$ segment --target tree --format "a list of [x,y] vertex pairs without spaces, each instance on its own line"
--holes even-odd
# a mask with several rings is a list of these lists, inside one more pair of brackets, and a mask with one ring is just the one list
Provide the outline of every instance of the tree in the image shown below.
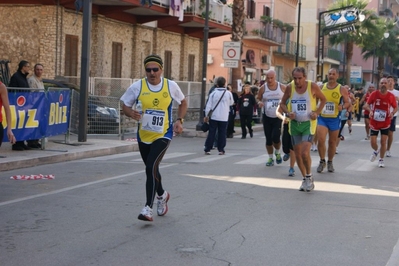
[[357,20],[354,24],[355,30],[342,34],[333,35],[329,37],[329,40],[332,45],[336,45],[338,44],[345,43],[345,50],[346,64],[347,66],[345,76],[346,83],[350,86],[350,76],[354,45],[361,47],[361,48],[365,46],[366,36],[368,36],[367,39],[372,39],[379,38],[379,36],[383,36],[383,32],[380,31],[382,22],[380,18],[376,15],[374,11],[366,8],[369,1],[361,0],[338,0],[331,5],[330,9],[343,8],[348,6],[352,6],[358,9],[360,13],[364,15],[365,19],[362,21]]
[[[378,57],[377,65],[378,75],[381,79],[383,75],[384,65],[384,60],[386,57],[390,57],[392,62],[396,62],[399,58],[399,51],[396,39],[399,33],[397,29],[392,21],[380,19],[384,23],[381,25],[379,25],[380,29],[380,33],[377,37],[373,38],[367,35],[364,38],[364,45],[362,48],[362,54],[364,59],[366,60],[373,57]],[[389,36],[383,36],[388,32]]]
[[[242,46],[242,41],[244,34],[245,9],[244,4],[244,0],[233,0],[232,13],[233,20],[232,27],[232,35],[231,40],[235,42],[240,42],[241,44],[240,59],[243,51],[242,49],[243,45]],[[237,86],[237,80],[242,78],[242,65],[241,60],[239,60],[237,68],[233,68],[232,71],[232,86],[235,87]]]

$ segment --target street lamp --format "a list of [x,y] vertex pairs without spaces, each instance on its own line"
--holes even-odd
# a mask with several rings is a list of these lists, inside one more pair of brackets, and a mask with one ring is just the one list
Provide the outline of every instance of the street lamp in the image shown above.
[[301,0],[299,0],[298,7],[298,21],[297,25],[298,23],[297,32],[297,42],[296,53],[296,57],[295,66],[298,67],[299,55],[299,43],[300,27],[300,22],[301,16],[300,18],[301,12]]
[[208,46],[209,24],[209,0],[206,0],[205,11],[205,21],[204,30],[203,47],[202,76],[201,97],[200,107],[199,114],[199,120],[197,125],[196,126],[196,130],[200,132],[204,117],[205,99],[206,83],[207,79],[206,74],[207,76],[207,58]]

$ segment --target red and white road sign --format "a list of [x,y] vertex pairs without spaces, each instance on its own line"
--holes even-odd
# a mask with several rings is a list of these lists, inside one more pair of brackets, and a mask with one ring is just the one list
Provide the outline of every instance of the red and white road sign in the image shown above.
[[223,44],[223,59],[226,60],[239,60],[240,58],[241,43],[239,42],[231,42],[225,41]]

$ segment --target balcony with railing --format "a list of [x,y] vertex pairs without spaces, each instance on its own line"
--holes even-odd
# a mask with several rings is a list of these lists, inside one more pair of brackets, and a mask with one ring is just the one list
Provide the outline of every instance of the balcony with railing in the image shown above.
[[262,20],[251,20],[247,19],[245,22],[245,27],[244,40],[255,40],[260,42],[265,45],[272,46],[279,46],[283,44],[285,39],[286,33],[287,32],[271,23],[267,23]]
[[[215,2],[216,1],[209,1],[209,11],[208,16],[209,20],[217,23],[226,24],[230,26],[232,25],[232,8],[224,4],[219,1]],[[194,1],[189,1],[186,10],[183,12],[186,14],[190,14],[201,17],[205,19],[206,17],[206,8],[204,0],[192,0]],[[167,2],[167,5],[169,5],[170,0],[158,0],[161,2]]]
[[[209,2],[209,12],[206,14],[205,0],[188,0],[184,2],[184,14],[183,11],[183,4],[179,7],[175,5],[173,6],[171,0],[153,0],[151,8],[145,4],[141,4],[148,1],[130,0],[93,0],[93,11],[97,14],[103,15],[112,19],[134,24],[145,24],[150,27],[156,27],[169,32],[174,32],[180,34],[186,34],[192,37],[201,39],[205,37],[203,31],[205,24],[205,18],[208,18],[209,38],[217,37],[230,34],[232,30],[232,8],[224,4],[217,0],[213,0]],[[26,0],[13,0],[17,2],[26,2]],[[28,0],[34,2],[39,2],[45,0]],[[74,2],[69,0],[64,2]]]
[[[344,54],[342,51],[335,49],[327,47],[324,47],[323,52],[324,61],[325,60],[334,60],[339,62],[343,62]],[[316,51],[315,56],[317,57],[318,50],[316,46]],[[320,54],[320,58],[321,60],[321,56]]]
[[342,51],[331,48],[326,48],[328,47],[324,48],[324,58],[329,58],[337,61],[342,62],[344,57],[344,53]]
[[299,49],[298,52],[298,58],[302,60],[305,60],[306,58],[306,46],[302,44],[299,44],[299,48],[297,42],[290,41],[281,46],[273,48],[273,54],[275,54],[289,57],[293,59],[296,57],[297,48]]

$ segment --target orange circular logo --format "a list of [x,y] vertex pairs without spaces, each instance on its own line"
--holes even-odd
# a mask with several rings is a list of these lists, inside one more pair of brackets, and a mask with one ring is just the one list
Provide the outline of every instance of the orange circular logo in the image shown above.
[[24,106],[26,102],[26,98],[24,96],[20,96],[16,99],[18,100],[16,101],[18,106]]

